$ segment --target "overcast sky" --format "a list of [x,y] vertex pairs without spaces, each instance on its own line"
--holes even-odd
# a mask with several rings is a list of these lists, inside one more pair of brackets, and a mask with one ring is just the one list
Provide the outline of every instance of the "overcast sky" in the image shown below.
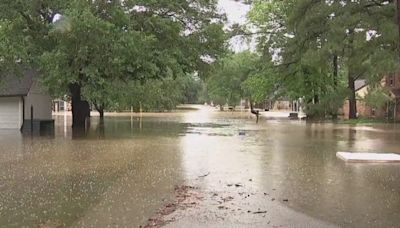
[[219,4],[218,4],[221,11],[227,14],[229,22],[232,23],[241,23],[241,24],[245,23],[246,19],[246,15],[249,10],[250,10],[250,6],[248,5],[243,4],[233,0],[219,0]]
[[[231,25],[236,23],[243,24],[246,22],[246,16],[250,9],[250,5],[246,5],[234,0],[219,0],[218,5],[218,6],[221,11],[222,12],[226,14],[228,19],[228,25]],[[238,52],[243,50],[248,49],[248,46],[239,39],[234,39],[231,41],[231,45],[232,49]],[[53,23],[54,22],[60,19],[61,15],[57,14],[53,19]]]
[[[237,23],[242,24],[246,23],[246,16],[250,9],[250,5],[246,5],[234,0],[219,0],[219,4],[218,4],[221,11],[227,15],[229,25]],[[248,45],[241,40],[239,39],[234,39],[230,42],[233,50],[237,52],[242,51],[248,49],[249,45]],[[250,46],[254,46],[254,43],[253,45]]]

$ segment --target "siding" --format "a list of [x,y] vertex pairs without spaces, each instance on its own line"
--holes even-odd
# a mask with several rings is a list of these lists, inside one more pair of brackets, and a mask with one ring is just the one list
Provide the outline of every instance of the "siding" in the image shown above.
[[51,120],[52,118],[52,111],[51,109],[52,105],[50,96],[46,95],[45,93],[41,91],[37,83],[38,82],[33,82],[31,89],[28,94],[28,95],[25,100],[25,119],[28,120],[31,118],[31,106],[33,106],[34,110],[34,119],[39,120]]
[[3,129],[20,129],[22,125],[22,102],[20,97],[4,97],[0,98],[0,128]]

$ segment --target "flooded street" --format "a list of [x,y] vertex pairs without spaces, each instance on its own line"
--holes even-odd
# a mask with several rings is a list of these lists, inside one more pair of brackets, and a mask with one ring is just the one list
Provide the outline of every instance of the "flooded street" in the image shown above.
[[182,207],[164,217],[168,227],[337,227],[397,227],[400,222],[400,164],[347,164],[336,158],[336,151],[385,152],[400,153],[400,128],[395,125],[354,126],[339,124],[313,124],[276,118],[262,118],[258,124],[246,113],[221,113],[201,106],[199,110],[179,113],[154,114],[106,117],[103,129],[96,116],[92,118],[90,131],[85,135],[72,135],[70,117],[56,116],[55,136],[23,136],[17,131],[0,131],[0,227],[137,227],[148,224],[148,220],[167,204],[175,200],[176,186],[193,186],[189,193],[195,196],[190,206]]

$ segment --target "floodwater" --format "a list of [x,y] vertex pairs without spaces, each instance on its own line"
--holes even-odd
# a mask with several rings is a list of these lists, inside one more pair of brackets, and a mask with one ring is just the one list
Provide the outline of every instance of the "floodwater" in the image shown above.
[[[393,125],[353,126],[348,125],[308,123],[283,119],[264,118],[257,124],[247,113],[220,113],[201,106],[200,110],[181,113],[106,117],[103,128],[96,117],[92,118],[90,130],[85,134],[73,135],[70,128],[70,117],[56,116],[55,136],[23,136],[16,131],[0,131],[0,227],[138,227],[146,224],[148,219],[160,208],[173,199],[175,186],[185,184],[196,186],[204,195],[213,194],[197,206],[187,211],[180,211],[169,226],[174,227],[247,226],[270,227],[397,227],[400,222],[400,164],[347,164],[336,158],[336,151],[385,152],[400,153],[400,127]],[[217,194],[232,198],[223,210],[211,200]],[[249,211],[266,210],[265,214],[249,213]]]

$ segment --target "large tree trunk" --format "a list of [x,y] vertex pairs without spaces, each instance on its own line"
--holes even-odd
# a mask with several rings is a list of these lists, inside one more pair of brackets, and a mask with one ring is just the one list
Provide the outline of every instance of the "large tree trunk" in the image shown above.
[[86,120],[90,115],[90,110],[88,102],[81,100],[81,87],[79,84],[75,83],[69,85],[70,94],[71,94],[72,115],[72,127],[75,128],[85,129],[86,127]]
[[333,60],[333,77],[334,89],[337,90],[338,82],[338,56],[335,54],[334,53]]
[[[349,100],[349,119],[356,119],[357,117],[357,110],[356,99],[355,82],[354,73],[352,69],[351,63],[349,60],[348,68],[349,66],[348,73],[348,87],[350,91]],[[349,29],[348,35],[349,33],[350,58],[354,58],[354,56],[352,56],[354,39],[354,29]]]
[[100,117],[100,119],[104,119],[104,109],[99,109],[101,110],[98,110]]
[[[335,53],[333,56],[333,80],[334,88],[335,92],[337,92],[338,84],[338,57]],[[332,114],[332,119],[334,119],[334,120],[338,118],[338,116],[337,112],[333,113]]]
[[104,107],[105,105],[103,104],[99,105],[95,102],[94,101],[94,105],[96,109],[99,113],[100,119],[103,120],[104,118]]
[[351,73],[352,72],[349,72],[348,77],[348,88],[350,89],[349,102],[349,119],[356,119],[357,117],[357,111],[356,96],[355,85],[355,81]]
[[314,96],[314,100],[313,98],[314,104],[319,104],[319,95],[315,93]]

